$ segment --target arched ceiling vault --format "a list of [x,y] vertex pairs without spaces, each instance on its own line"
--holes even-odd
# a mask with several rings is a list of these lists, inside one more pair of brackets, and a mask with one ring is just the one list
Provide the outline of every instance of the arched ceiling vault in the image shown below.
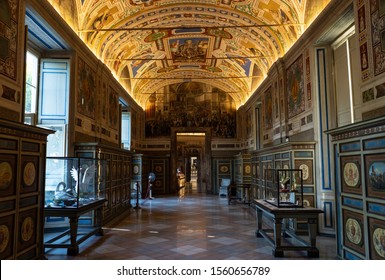
[[167,86],[190,81],[204,83],[213,89],[217,88],[229,94],[233,99],[237,108],[244,104],[264,79],[273,63],[285,54],[316,17],[331,0],[193,0],[48,0],[101,61],[105,63],[131,96],[144,108],[148,98],[155,92],[165,92]]

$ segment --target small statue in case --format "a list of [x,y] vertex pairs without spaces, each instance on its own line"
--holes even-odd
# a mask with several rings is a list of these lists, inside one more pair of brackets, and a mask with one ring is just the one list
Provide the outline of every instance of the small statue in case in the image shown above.
[[301,169],[265,169],[265,198],[264,200],[278,207],[303,207],[303,177]]

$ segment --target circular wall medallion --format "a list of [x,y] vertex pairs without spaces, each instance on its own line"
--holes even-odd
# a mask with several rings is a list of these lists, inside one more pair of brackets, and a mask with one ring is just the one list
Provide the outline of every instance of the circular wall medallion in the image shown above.
[[36,175],[36,171],[34,163],[30,162],[28,162],[24,167],[23,177],[24,183],[28,186],[30,186],[34,183]]
[[302,176],[303,180],[307,180],[309,177],[309,169],[308,165],[304,164],[301,164],[299,167],[300,170],[301,168],[302,172]]
[[220,167],[220,171],[223,173],[227,173],[228,171],[229,170],[227,165],[221,165]]
[[344,177],[344,181],[348,187],[355,187],[358,185],[359,179],[359,171],[356,163],[350,162],[349,162],[344,165],[343,175]]
[[136,165],[134,165],[133,169],[133,173],[136,174],[140,173],[139,172],[139,167]]
[[163,170],[162,171],[162,166],[161,165],[157,165],[156,167],[155,165],[155,170],[157,173],[161,173]]
[[7,226],[5,225],[0,225],[0,253],[4,252],[7,247],[7,246],[9,242],[9,230]]
[[361,227],[358,222],[358,221],[352,218],[348,218],[346,222],[345,227],[346,235],[350,242],[351,242],[357,245],[361,243],[362,239],[362,232]]
[[373,235],[373,244],[376,251],[381,257],[385,258],[385,229],[381,228],[378,228],[374,230]]
[[0,190],[7,189],[9,186],[12,180],[12,176],[13,174],[11,165],[7,162],[4,162],[0,163]]
[[30,240],[33,234],[34,227],[33,225],[33,221],[31,217],[26,217],[28,218],[25,218],[22,224],[21,229],[21,237],[23,241],[27,241]]
[[249,165],[245,165],[245,172],[246,174],[250,174],[251,172],[251,166]]

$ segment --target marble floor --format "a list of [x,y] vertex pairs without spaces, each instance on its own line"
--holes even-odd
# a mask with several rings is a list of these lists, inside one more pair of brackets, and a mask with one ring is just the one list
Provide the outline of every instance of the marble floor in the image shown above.
[[[67,259],[76,260],[273,260],[272,248],[264,238],[256,238],[255,233],[256,228],[255,211],[252,207],[239,203],[228,205],[227,199],[216,196],[196,193],[187,193],[181,196],[165,196],[140,201],[140,210],[133,209],[121,216],[118,220],[104,226],[104,236],[93,236],[81,244],[79,254],[75,256],[67,256],[66,249],[46,249],[46,259],[63,260]],[[320,254],[319,260],[336,260],[336,242],[333,237],[317,236],[317,244]],[[284,257],[279,259],[302,260],[307,258],[307,252],[286,251]]]

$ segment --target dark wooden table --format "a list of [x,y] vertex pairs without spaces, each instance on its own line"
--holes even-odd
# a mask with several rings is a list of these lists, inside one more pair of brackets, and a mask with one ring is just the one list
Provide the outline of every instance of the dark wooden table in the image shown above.
[[[102,213],[103,205],[107,199],[101,199],[79,207],[48,207],[44,208],[44,217],[67,217],[69,220],[69,229],[64,231],[50,239],[44,242],[44,248],[67,248],[67,255],[77,255],[79,252],[79,245],[91,236],[96,234],[97,235],[103,235],[102,224]],[[78,232],[78,228],[79,217],[84,214],[91,211],[95,211],[95,218],[92,226],[88,227],[82,227],[83,232]],[[69,243],[61,241],[68,234],[70,238]]]
[[[273,252],[274,257],[284,257],[284,251],[307,251],[308,257],[319,257],[319,251],[316,246],[316,241],[318,221],[318,215],[324,211],[316,208],[306,207],[279,208],[263,200],[259,200],[255,199],[257,225],[256,236],[259,237],[264,237],[273,247]],[[285,220],[291,218],[299,218],[307,220],[308,228],[308,234],[309,240],[307,241],[303,239],[292,230],[287,227]],[[265,215],[273,219],[273,229],[267,228],[263,229],[263,216]],[[290,245],[282,245],[282,238],[286,238],[291,237],[293,242],[290,242]],[[273,232],[272,237],[267,233],[272,230]]]

